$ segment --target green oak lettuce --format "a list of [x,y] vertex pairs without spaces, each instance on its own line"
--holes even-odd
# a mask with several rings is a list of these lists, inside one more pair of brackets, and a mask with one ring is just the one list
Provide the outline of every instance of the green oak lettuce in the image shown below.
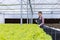
[[52,40],[51,36],[45,33],[43,29],[39,28],[38,25],[34,24],[25,24],[19,25],[21,24],[0,24],[0,40]]

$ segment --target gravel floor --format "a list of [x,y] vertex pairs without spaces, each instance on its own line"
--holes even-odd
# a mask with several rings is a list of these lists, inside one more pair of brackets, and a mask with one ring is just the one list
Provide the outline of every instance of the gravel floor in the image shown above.
[[54,24],[44,24],[50,27],[59,28],[60,30],[60,24],[54,23],[56,24],[52,23]]

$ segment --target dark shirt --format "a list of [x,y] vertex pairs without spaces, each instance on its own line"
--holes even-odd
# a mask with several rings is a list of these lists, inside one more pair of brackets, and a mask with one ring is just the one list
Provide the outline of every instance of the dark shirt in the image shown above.
[[41,15],[41,17],[38,17],[37,22],[40,26],[44,24],[44,19]]

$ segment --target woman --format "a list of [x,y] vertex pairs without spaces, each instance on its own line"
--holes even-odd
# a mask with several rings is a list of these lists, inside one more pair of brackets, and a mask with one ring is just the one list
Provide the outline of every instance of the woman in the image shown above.
[[38,13],[38,17],[39,16],[37,20],[36,19],[37,25],[38,23],[41,28],[43,28],[44,24],[44,19],[42,15],[42,12],[40,10]]
[[36,21],[40,28],[42,28],[46,33],[51,35],[51,33],[48,33],[52,30],[50,28],[45,26],[44,23],[44,19],[42,15],[42,12],[40,10],[38,13],[39,18],[38,16],[38,19]]

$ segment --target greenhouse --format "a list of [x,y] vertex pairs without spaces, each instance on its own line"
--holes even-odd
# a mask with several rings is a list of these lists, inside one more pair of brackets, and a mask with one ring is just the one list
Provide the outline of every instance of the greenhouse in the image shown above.
[[[13,27],[12,26],[16,26],[14,28],[16,27],[19,28],[19,25],[21,27],[22,26],[22,27],[25,27],[27,24],[29,28],[31,25],[35,27],[36,26],[36,28],[38,27],[37,23],[34,21],[37,20],[38,17],[38,13],[39,11],[42,11],[43,15],[42,15],[44,18],[45,21],[44,21],[45,22],[45,25],[44,26],[47,28],[45,29],[46,32],[44,32],[44,30],[42,29],[45,34],[47,32],[47,34],[44,35],[49,35],[47,37],[49,36],[50,39],[49,40],[60,40],[60,0],[54,0],[52,1],[52,0],[0,0],[0,28],[1,30],[0,31],[4,28],[4,25],[5,25],[5,28],[7,28],[8,29],[8,26],[10,28],[11,27],[12,29],[15,30],[15,29],[13,29]],[[2,36],[2,39],[1,39],[1,37],[0,38],[1,40],[12,40],[12,39],[15,40],[14,38],[16,38],[15,37],[11,39],[6,39],[3,36],[6,36],[2,34],[3,36]],[[38,36],[37,39],[29,39],[29,40],[38,40]],[[33,28],[34,30],[33,30],[34,32],[36,31],[34,31],[35,29]],[[37,30],[39,29],[40,30],[39,28],[35,30]],[[27,29],[30,29],[26,27]],[[29,35],[25,37],[28,37]],[[20,40],[19,37],[18,40]],[[21,40],[24,40],[24,39],[21,39]],[[28,39],[25,39],[25,40],[28,40]],[[44,39],[41,39],[41,40],[44,40]],[[16,29],[17,31],[18,29]],[[6,30],[7,32],[8,30]],[[48,40],[48,38],[46,40]],[[25,25],[25,26],[22,25]],[[11,30],[12,31],[11,29],[9,31]],[[3,30],[5,32],[5,31]],[[31,31],[29,30],[29,31]],[[16,25],[15,25],[16,24]],[[34,25],[35,25],[35,26]],[[18,26],[18,27],[17,26]],[[1,28],[2,28],[2,29]],[[22,29],[22,28],[21,28]],[[24,29],[25,29],[25,28]],[[20,32],[21,32],[21,31]],[[2,32],[3,33],[3,32]],[[0,35],[1,35],[1,34]],[[6,34],[7,35],[7,34]],[[32,35],[32,34],[31,34]],[[39,34],[40,35],[40,34]],[[13,35],[12,35],[13,36]],[[15,35],[14,35],[15,36]],[[16,35],[17,36],[17,35]],[[7,37],[6,37],[7,38]],[[20,37],[21,38],[21,37]],[[17,39],[16,39],[17,40]],[[39,40],[40,40],[40,39]]]

